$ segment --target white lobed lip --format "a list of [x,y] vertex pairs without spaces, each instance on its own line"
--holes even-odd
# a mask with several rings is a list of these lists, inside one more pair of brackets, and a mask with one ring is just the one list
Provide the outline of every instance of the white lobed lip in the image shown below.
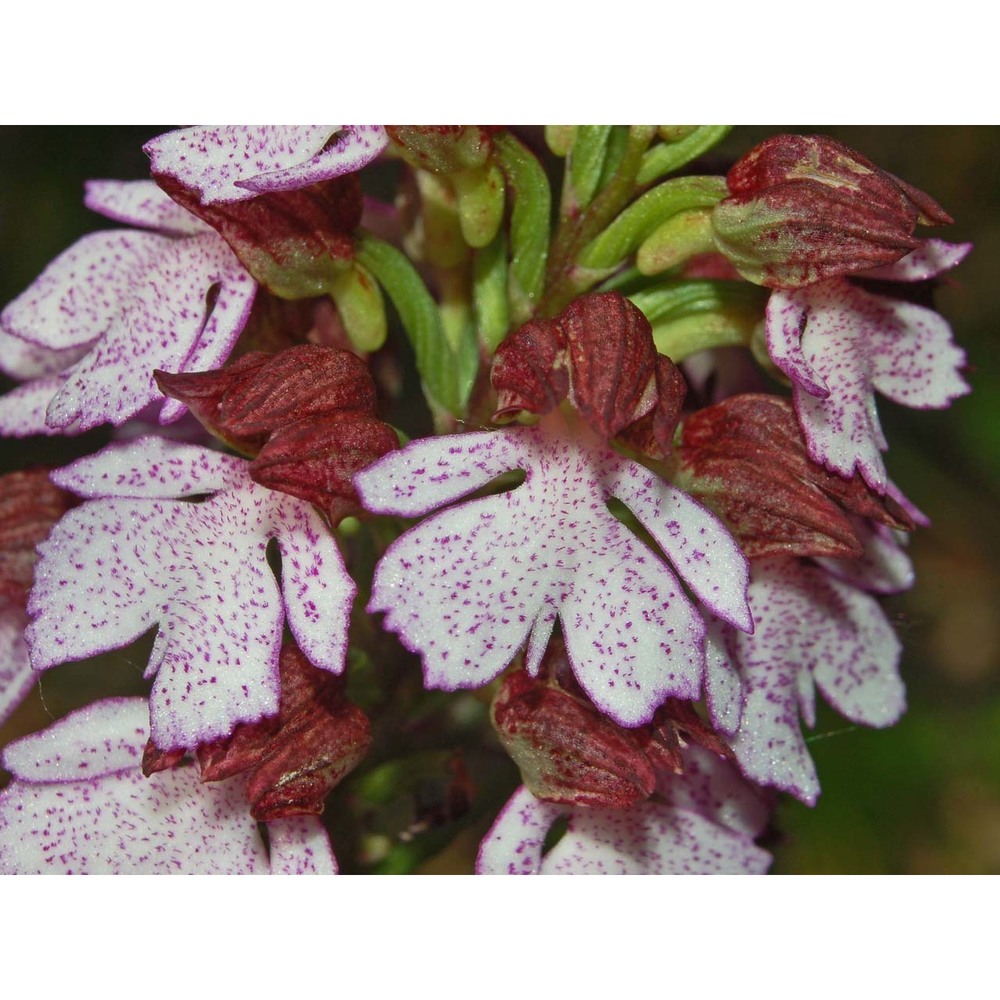
[[269,191],[291,190],[358,171],[379,156],[389,141],[383,126],[308,125],[304,126],[231,126],[199,126],[167,133],[149,141],[143,148],[150,158],[153,174],[171,177],[197,193],[203,205],[247,200]]

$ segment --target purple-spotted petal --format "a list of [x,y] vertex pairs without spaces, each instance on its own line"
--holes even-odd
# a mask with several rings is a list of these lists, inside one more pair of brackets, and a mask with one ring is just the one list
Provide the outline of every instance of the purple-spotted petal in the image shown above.
[[854,559],[819,558],[815,561],[833,575],[847,583],[862,590],[881,595],[899,593],[912,587],[915,580],[915,573],[912,562],[902,547],[908,537],[887,527],[861,518],[853,518],[852,523],[864,550],[860,558]]
[[682,491],[664,482],[643,467],[633,463],[620,463],[615,483],[610,487],[611,493],[627,505],[660,546],[697,597],[716,615],[743,631],[752,632],[753,625],[746,597],[749,575],[749,564],[736,542],[717,518]]
[[[667,800],[650,800],[622,810],[558,806],[537,799],[524,787],[518,789],[496,819],[480,848],[476,871],[481,874],[762,874],[769,868],[771,856],[752,842],[766,824],[768,809],[758,793],[747,787],[731,765],[705,752],[685,751],[685,773],[661,779]],[[558,816],[568,816],[567,832],[549,852],[543,853],[545,838]]]
[[27,617],[23,608],[0,597],[0,725],[7,719],[27,696],[37,679],[30,669],[28,650],[23,638],[24,629],[27,623]]
[[262,192],[295,189],[359,170],[378,156],[389,142],[382,126],[352,126],[312,125],[308,126],[200,126],[167,133],[148,142],[143,149],[150,156],[153,175],[166,175],[197,192],[202,204],[247,200]]
[[735,832],[753,838],[763,834],[770,818],[771,804],[761,790],[745,781],[735,766],[697,745],[691,745],[684,750],[684,773],[680,776],[670,773],[660,773],[658,789],[668,804],[674,808],[692,811],[715,823]]
[[559,817],[567,813],[567,808],[537,799],[526,787],[520,786],[502,809],[480,847],[477,862],[477,874],[535,875],[541,873],[542,854],[544,842],[549,830]]
[[77,711],[55,723],[47,729],[25,737],[9,745],[3,752],[3,765],[19,780],[32,784],[47,784],[99,778],[140,767],[148,726],[148,708],[144,698],[102,700]]
[[330,875],[338,873],[338,866],[326,830],[318,816],[298,816],[267,823],[271,873],[277,875],[294,875],[313,874]]
[[172,246],[173,241],[159,234],[124,230],[99,232],[85,236],[57,257],[27,290],[10,303],[0,315],[0,324],[6,332],[41,347],[60,351],[89,345],[104,336],[121,315],[124,303],[134,284],[141,284],[143,275],[165,248]]
[[386,611],[385,627],[398,633],[407,647],[423,654],[427,685],[450,690],[484,685],[500,673],[527,642],[529,671],[535,670],[556,618],[561,618],[569,659],[578,680],[597,706],[623,726],[647,723],[665,697],[698,698],[704,669],[704,623],[670,568],[608,511],[607,502],[614,495],[633,505],[638,518],[653,532],[688,583],[727,616],[746,626],[745,581],[745,561],[719,522],[637,464],[614,453],[583,427],[574,438],[556,413],[536,427],[422,441],[387,456],[355,479],[365,506],[374,512],[408,514],[430,510],[479,488],[503,472],[524,468],[525,482],[512,491],[451,507],[404,534],[389,548],[376,570],[369,611]]
[[719,619],[709,619],[706,632],[704,692],[710,719],[713,725],[724,734],[731,736],[739,729],[742,713],[742,688],[737,670],[734,665],[734,631]]
[[799,716],[813,725],[814,681],[832,706],[854,722],[884,727],[898,720],[905,707],[904,688],[898,672],[900,645],[877,600],[820,569],[792,559],[772,559],[755,562],[749,591],[757,629],[753,637],[732,633],[732,667],[740,672],[744,691],[742,723],[732,745],[743,772],[756,782],[786,790],[812,805],[820,792],[817,775],[800,730]]
[[65,381],[62,376],[55,375],[35,379],[22,385],[0,397],[0,435],[15,437],[27,437],[37,435],[53,436],[62,432],[46,424],[46,413],[51,399]]
[[0,795],[0,869],[1,873],[102,874],[154,874],[199,873],[250,874],[324,872],[336,870],[328,840],[313,822],[283,821],[268,829],[273,848],[270,858],[247,808],[241,779],[201,784],[196,767],[179,767],[144,778],[139,765],[147,735],[147,709],[145,699],[118,699],[96,703],[69,716],[43,731],[11,744],[4,753],[4,764],[16,778]]
[[484,432],[448,437],[443,447],[441,438],[435,437],[413,441],[405,449],[391,452],[355,476],[354,481],[363,505],[370,511],[406,517],[422,515],[480,489],[508,471],[519,468],[523,458],[516,438],[504,433]]
[[833,280],[793,291],[772,292],[767,308],[767,340],[771,358],[793,380],[795,407],[812,459],[849,478],[857,469],[871,486],[883,493],[889,485],[880,452],[887,448],[876,411],[875,390],[899,403],[918,408],[942,408],[970,390],[958,372],[965,363],[965,353],[953,344],[949,325],[935,312],[924,307],[871,294],[845,280]]
[[918,248],[896,262],[862,272],[855,276],[882,280],[916,282],[926,280],[936,277],[958,265],[974,247],[971,243],[954,244],[938,239],[928,239]]
[[[150,236],[160,242],[155,256],[131,282],[119,315],[114,318],[100,340],[80,362],[50,404],[47,420],[52,426],[71,431],[85,430],[106,422],[119,426],[149,403],[163,397],[153,379],[152,370],[184,371],[202,338],[210,338],[221,352],[227,355],[246,322],[256,287],[225,243],[213,234],[179,240]],[[209,313],[205,297],[216,286],[220,292]]]
[[197,235],[212,232],[211,227],[176,203],[152,181],[137,181],[94,180],[86,182],[84,203],[90,209],[118,222],[143,228],[153,229],[165,234],[180,236]]
[[10,334],[0,328],[0,370],[16,380],[36,379],[56,375],[79,361],[90,347],[89,343],[80,346],[57,350],[39,345]]
[[51,473],[50,478],[59,487],[85,498],[122,498],[173,499],[189,497],[243,486],[246,480],[246,463],[243,459],[199,446],[180,443],[159,437],[143,437],[112,446],[95,455],[87,456]]
[[[53,261],[31,286],[3,310],[0,368],[16,378],[33,380],[21,389],[26,398],[0,404],[0,432],[20,436],[37,433],[79,433],[106,422],[120,426],[154,400],[164,399],[151,377],[154,369],[181,371],[218,366],[225,360],[249,316],[257,286],[222,239],[146,181],[136,185],[108,181],[90,183],[87,204],[114,218],[162,228],[158,233],[127,230],[100,232],[84,237]],[[172,399],[161,410],[161,422],[177,420],[186,409]],[[44,426],[37,420],[39,401],[49,392]],[[28,403],[31,410],[22,415],[16,411]]]
[[[151,698],[152,738],[160,749],[187,747],[227,736],[238,723],[256,721],[277,711],[279,693],[277,659],[285,621],[308,658],[317,666],[338,673],[344,668],[347,620],[355,589],[325,523],[310,505],[259,486],[250,479],[247,462],[194,446],[144,438],[121,446],[113,446],[56,474],[59,483],[93,499],[65,515],[42,545],[28,610],[34,620],[25,634],[36,670],[122,646],[158,625],[146,676],[157,675]],[[266,546],[275,537],[283,557],[282,596],[266,560]],[[212,493],[201,503],[173,502],[165,498]]]

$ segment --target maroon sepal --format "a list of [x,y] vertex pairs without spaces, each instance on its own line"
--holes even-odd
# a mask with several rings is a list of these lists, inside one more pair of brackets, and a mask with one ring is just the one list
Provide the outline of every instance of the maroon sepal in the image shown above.
[[375,417],[352,413],[349,417],[328,423],[319,419],[303,420],[281,427],[272,434],[267,444],[250,464],[251,477],[261,485],[292,495],[323,508],[334,524],[358,509],[357,497],[352,478],[381,456],[398,447],[398,440],[392,428]]
[[858,474],[848,480],[811,461],[792,404],[784,398],[763,394],[743,394],[705,408],[688,417],[681,428],[679,444],[674,452],[678,484],[719,513],[727,522],[748,558],[777,555],[859,557],[863,550],[848,514],[872,519],[895,529],[913,530],[914,522],[897,502],[872,490]]
[[657,781],[653,766],[631,732],[621,729],[586,702],[555,685],[531,678],[524,670],[505,677],[491,708],[492,723],[503,745],[520,770],[523,783],[538,798],[554,802],[593,807],[626,808],[651,796]]
[[45,539],[54,523],[79,502],[73,495],[58,488],[49,479],[49,470],[39,467],[8,473],[0,477],[0,598],[23,606],[32,587],[37,544]]
[[283,645],[280,656],[281,693],[279,715],[256,723],[239,725],[227,739],[199,746],[196,753],[203,781],[217,781],[245,772],[252,817],[262,822],[298,815],[320,815],[329,792],[365,757],[371,742],[370,726],[363,712],[346,699],[343,679],[312,666],[298,648],[290,642]]
[[485,165],[492,149],[491,135],[501,129],[493,126],[468,126],[388,125],[385,129],[403,157],[411,166],[437,174],[448,174]]
[[894,177],[843,144],[825,136],[779,135],[764,141],[739,160],[726,177],[730,195],[713,210],[713,225],[719,247],[747,279],[769,287],[794,288],[896,261],[921,245],[913,235],[916,224],[945,224],[953,221],[931,197]]
[[668,770],[678,774],[683,773],[682,751],[685,746],[696,743],[713,753],[731,760],[736,760],[732,749],[715,731],[712,726],[700,717],[691,703],[669,698],[657,711],[651,724],[633,731],[640,745],[658,771]]
[[557,634],[549,644],[537,680],[522,670],[504,677],[491,708],[491,721],[502,743],[521,771],[522,781],[536,797],[553,802],[589,807],[626,808],[648,798],[655,789],[659,772],[683,773],[682,747],[694,742],[721,756],[733,759],[733,751],[706,721],[702,720],[690,703],[669,699],[658,709],[651,724],[633,729],[621,728],[597,710],[581,690],[572,673],[562,639]]
[[351,174],[295,190],[264,193],[250,200],[203,205],[197,192],[186,188],[172,177],[154,174],[154,179],[173,200],[214,228],[230,247],[256,281],[275,294],[287,298],[302,298],[327,293],[331,283],[354,256],[352,233],[360,223],[362,212],[362,192],[359,176]]
[[187,750],[183,748],[166,751],[157,748],[150,737],[144,748],[141,763],[142,774],[147,777],[155,773],[174,768],[181,762],[187,753]]
[[313,345],[299,345],[274,355],[252,352],[225,369],[210,372],[178,374],[153,372],[161,392],[185,403],[210,431],[241,452],[255,456],[250,465],[250,474],[259,484],[302,498],[324,509],[334,523],[360,509],[352,476],[398,445],[394,431],[375,416],[376,390],[364,361],[347,351]]
[[575,300],[554,319],[531,321],[503,341],[494,358],[490,379],[497,394],[496,420],[508,419],[520,412],[545,414],[567,398],[596,433],[607,440],[618,438],[625,444],[639,448],[652,457],[662,457],[668,452],[686,389],[684,379],[670,360],[656,353],[651,327],[642,312],[618,292],[587,294]]

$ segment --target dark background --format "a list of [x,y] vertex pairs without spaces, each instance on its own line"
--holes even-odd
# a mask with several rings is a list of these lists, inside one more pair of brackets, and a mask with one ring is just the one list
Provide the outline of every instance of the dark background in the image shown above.
[[[890,444],[887,462],[892,479],[932,518],[933,526],[915,534],[911,549],[919,578],[914,590],[887,603],[904,645],[903,670],[911,709],[897,726],[884,732],[852,727],[832,712],[822,712],[811,745],[824,792],[815,810],[785,799],[777,815],[776,872],[999,873],[1000,869],[1000,509],[1000,352],[997,348],[1000,244],[1000,129],[980,127],[844,127],[790,126],[781,128],[737,127],[711,159],[716,170],[774,131],[826,132],[937,199],[956,220],[953,228],[921,232],[974,243],[977,249],[938,292],[937,304],[970,357],[967,377],[975,391],[945,412],[909,411],[880,399],[880,411]],[[82,183],[87,178],[133,179],[148,176],[142,142],[166,128],[6,128],[0,128],[0,307],[21,292],[53,258],[83,234],[108,223],[82,207]],[[72,664],[46,672],[34,694],[0,734],[0,743],[45,726],[51,718],[96,698],[141,691],[145,650],[133,649],[83,664]],[[61,464],[104,443],[103,430],[70,441],[0,441],[0,472],[41,461]],[[433,870],[469,870],[470,859],[455,852]]]

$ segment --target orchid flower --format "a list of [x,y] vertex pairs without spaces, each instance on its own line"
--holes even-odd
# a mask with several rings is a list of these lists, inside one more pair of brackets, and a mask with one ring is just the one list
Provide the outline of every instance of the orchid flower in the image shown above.
[[0,795],[0,874],[336,874],[337,866],[326,832],[316,816],[301,816],[269,822],[267,847],[246,807],[242,778],[203,784],[194,765],[143,777],[140,765],[148,729],[148,707],[144,698],[104,700],[68,715],[45,730],[11,743],[3,753],[3,764],[15,779]]
[[666,697],[699,698],[703,669],[704,622],[672,570],[606,508],[610,498],[622,501],[646,528],[688,586],[717,615],[744,631],[752,629],[745,597],[747,563],[735,543],[718,520],[683,493],[638,464],[615,453],[583,425],[572,430],[557,410],[533,428],[520,427],[418,441],[381,459],[354,479],[363,503],[369,511],[410,517],[424,514],[478,490],[506,472],[523,468],[526,481],[514,490],[451,507],[410,530],[390,546],[377,567],[368,611],[387,611],[385,625],[424,658],[426,684],[447,690],[483,686],[503,671],[526,642],[528,673],[536,674],[557,617],[561,619],[569,658],[580,684],[597,707],[626,727],[647,723]]
[[880,605],[866,590],[882,593],[898,592],[912,583],[911,564],[884,528],[865,532],[866,554],[862,560],[821,560],[825,568],[797,559],[773,558],[752,561],[749,594],[756,630],[748,637],[717,621],[709,632],[707,696],[711,717],[719,729],[732,735],[731,746],[745,775],[758,784],[784,789],[812,806],[820,793],[818,778],[799,726],[799,715],[810,726],[815,725],[815,686],[835,709],[855,723],[882,728],[897,722],[905,708],[905,690],[898,670],[901,646]]
[[[762,797],[745,782],[731,764],[696,746],[686,750],[683,775],[661,775],[659,785],[660,799],[642,802],[627,809],[596,809],[567,806],[539,800],[524,787],[518,789],[501,812],[481,845],[476,870],[481,874],[758,874],[768,869],[772,857],[752,842],[765,828],[769,811]],[[546,853],[544,847],[550,828],[562,817],[569,817],[565,835]]]
[[[773,291],[767,306],[766,331],[768,351],[773,361],[793,382],[795,407],[813,460],[848,478],[857,470],[872,487],[884,493],[889,483],[880,452],[888,447],[876,413],[875,390],[901,405],[917,408],[944,408],[970,390],[959,373],[966,360],[964,352],[954,345],[950,325],[935,311],[910,302],[869,293],[847,279],[839,278],[796,289]],[[971,245],[931,240],[899,261],[858,275],[881,280],[915,282],[936,277],[957,265],[971,249]]]
[[[29,381],[0,399],[0,433],[18,437],[36,434],[75,434],[108,422],[118,427],[149,404],[164,398],[153,381],[152,370],[189,371],[215,367],[225,360],[249,316],[257,287],[228,246],[212,229],[169,199],[152,181],[90,181],[84,203],[94,211],[145,230],[100,231],[84,237],[62,254],[1,314],[0,367],[12,377]],[[159,423],[172,423],[186,412],[183,404],[170,399],[160,408]]]
[[167,176],[198,193],[202,205],[246,200],[267,192],[290,190],[358,171],[380,155],[389,142],[384,127],[375,125],[309,125],[305,126],[249,126],[193,127],[164,134],[150,141],[143,147],[150,159],[154,175]]
[[[246,460],[156,438],[144,438],[107,448],[52,474],[58,485],[89,500],[63,517],[40,547],[26,637],[36,671],[122,646],[159,624],[146,675],[157,675],[150,702],[152,740],[161,751],[189,747],[229,735],[237,724],[278,712],[278,659],[283,625],[287,622],[300,648],[314,665],[338,674],[344,667],[347,621],[355,589],[325,522],[309,504],[252,482]],[[281,592],[264,556],[270,539],[275,537],[282,556]],[[174,498],[208,496],[202,503],[178,502]]]

